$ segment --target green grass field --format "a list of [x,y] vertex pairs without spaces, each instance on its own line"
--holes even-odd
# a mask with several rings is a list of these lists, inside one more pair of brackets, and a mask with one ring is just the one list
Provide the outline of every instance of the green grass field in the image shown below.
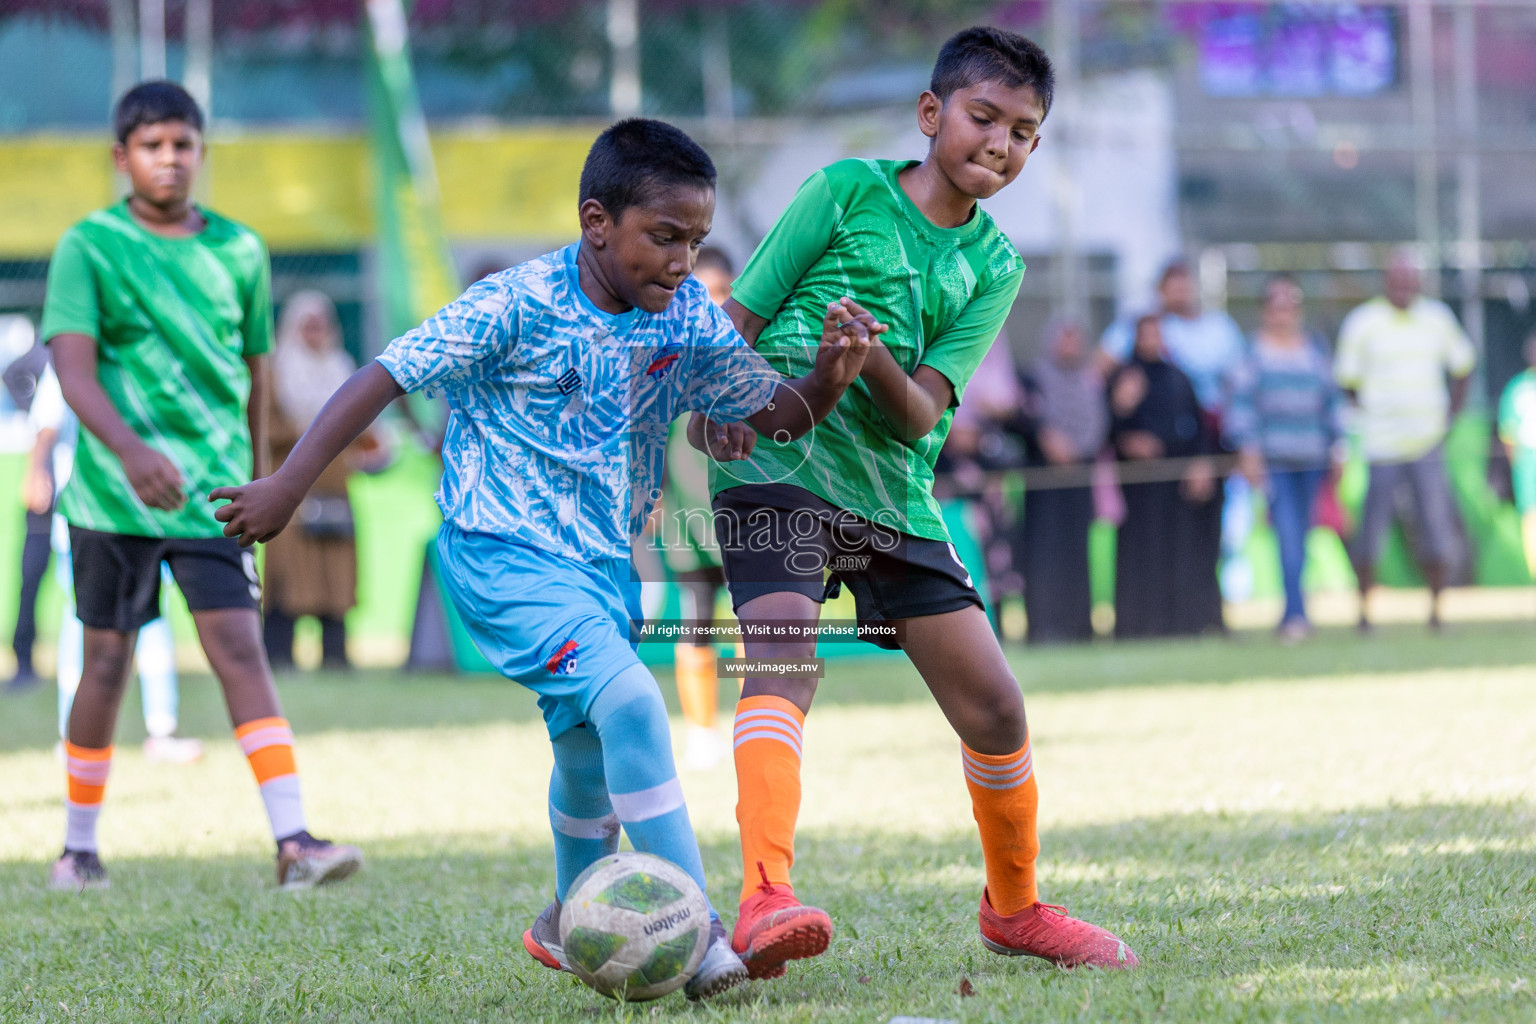
[[[129,697],[101,832],[113,890],[74,896],[45,892],[46,866],[60,848],[62,771],[52,756],[52,693],[8,699],[0,713],[0,1021],[444,1020],[547,1021],[627,1020],[884,1022],[900,1014],[957,1021],[1536,1021],[1536,634],[1529,625],[1455,626],[1439,639],[1414,628],[1386,629],[1368,641],[1335,632],[1293,649],[1258,638],[1015,654],[1028,699],[1043,806],[1042,894],[1118,931],[1141,953],[1144,969],[1126,976],[1064,971],[987,954],[976,939],[975,910],[983,875],[955,740],[904,662],[836,662],[806,729],[806,794],[796,873],[801,895],[831,911],[839,930],[828,956],[699,1007],[674,996],[655,1004],[620,1006],[532,963],[518,936],[547,900],[553,877],[544,798],[550,755],[529,696],[511,683],[373,674],[300,678],[284,684],[315,832],[364,844],[368,869],[347,885],[297,896],[276,893],[260,804],[210,679],[184,681],[184,731],[211,740],[209,757],[189,769],[148,765],[139,757],[136,694]],[[731,773],[683,776],[717,903],[733,917],[738,876]]]

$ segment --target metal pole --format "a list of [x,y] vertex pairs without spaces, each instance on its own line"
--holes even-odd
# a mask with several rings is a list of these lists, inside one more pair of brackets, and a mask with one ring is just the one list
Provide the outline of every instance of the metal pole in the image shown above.
[[1416,149],[1415,172],[1416,222],[1418,240],[1424,265],[1423,290],[1429,295],[1438,296],[1440,291],[1440,243],[1438,203],[1439,173],[1435,134],[1436,123],[1433,56],[1433,12],[1431,0],[1409,0],[1408,9],[1412,111]]
[[734,118],[733,86],[727,15],[726,9],[711,6],[703,12],[702,56],[702,74],[706,119],[722,129],[728,128]]
[[1455,75],[1455,110],[1460,135],[1457,160],[1458,198],[1457,202],[1459,279],[1463,325],[1478,351],[1478,367],[1484,366],[1485,323],[1482,293],[1482,254],[1480,222],[1480,155],[1478,147],[1478,101],[1476,75],[1476,29],[1474,0],[1461,0],[1454,13]]
[[185,59],[183,84],[202,109],[206,121],[211,119],[211,72],[213,41],[212,0],[187,0],[185,11]]
[[639,38],[639,0],[608,0],[606,28],[611,51],[610,94],[611,115],[618,118],[638,115],[641,110],[641,92]]
[[165,27],[165,0],[139,0],[139,37],[141,75],[144,80],[163,79],[167,73]]
[[112,47],[112,60],[111,95],[109,99],[109,111],[133,85],[137,77],[133,0],[111,0],[109,12]]
[[1056,180],[1053,188],[1059,233],[1056,275],[1059,311],[1090,329],[1087,323],[1088,303],[1078,236],[1078,211],[1079,191],[1074,169],[1075,115],[1079,107],[1077,100],[1080,87],[1078,52],[1080,37],[1077,0],[1054,0],[1051,13],[1051,56],[1056,75],[1056,92],[1049,120],[1050,143],[1056,147]]

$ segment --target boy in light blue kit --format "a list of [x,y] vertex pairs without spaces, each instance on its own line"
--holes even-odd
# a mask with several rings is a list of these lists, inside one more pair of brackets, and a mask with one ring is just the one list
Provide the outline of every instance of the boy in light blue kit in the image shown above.
[[[443,394],[450,408],[439,502],[445,518],[438,542],[445,586],[478,647],[502,673],[536,691],[556,756],[548,800],[556,854],[556,898],[523,937],[529,953],[552,969],[566,967],[558,929],[560,902],[574,878],[591,862],[616,849],[621,824],[636,848],[675,862],[705,888],[701,859],[673,764],[667,715],[659,689],[630,644],[641,612],[628,555],[657,495],[669,422],[691,410],[725,421],[743,418],[768,436],[799,437],[830,412],[862,367],[870,337],[884,328],[849,299],[828,305],[811,373],[787,382],[747,345],[690,272],[713,217],[715,170],[708,156],[680,130],[660,122],[631,118],[607,129],[589,151],[580,182],[580,242],[484,279],[353,376],[330,400],[279,471],[267,479],[211,492],[210,500],[231,499],[215,514],[244,545],[267,540],[281,530],[318,475],[390,402],[411,390]],[[746,980],[745,970],[714,913],[707,957],[685,990],[691,999],[713,995]]]

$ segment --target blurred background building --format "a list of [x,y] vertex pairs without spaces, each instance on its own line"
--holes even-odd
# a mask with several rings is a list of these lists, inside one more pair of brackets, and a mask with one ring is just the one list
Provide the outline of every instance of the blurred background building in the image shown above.
[[[575,183],[588,140],[613,116],[640,112],[675,120],[703,139],[722,167],[716,242],[745,257],[807,173],[839,156],[921,154],[911,110],[939,42],[957,26],[992,21],[1044,42],[1062,69],[1060,97],[1023,187],[1007,190],[991,208],[1032,266],[1009,333],[1021,356],[1032,354],[1048,311],[1087,313],[1095,328],[1148,302],[1157,266],[1175,253],[1194,259],[1207,301],[1249,323],[1264,274],[1298,272],[1326,329],[1376,286],[1376,274],[1393,243],[1417,242],[1437,289],[1487,349],[1485,394],[1516,371],[1536,276],[1536,6],[1520,0],[1399,0],[1389,3],[1108,0],[417,0],[407,18],[421,106],[431,129],[446,232],[464,278],[567,241],[575,225]],[[367,125],[370,112],[365,6],[345,0],[0,0],[0,313],[38,309],[48,252],[65,225],[117,194],[103,140],[111,99],[134,80],[163,73],[185,81],[212,111],[207,201],[258,228],[272,246],[277,294],[316,285],[338,300],[350,348],[364,356],[387,338],[378,312]]]

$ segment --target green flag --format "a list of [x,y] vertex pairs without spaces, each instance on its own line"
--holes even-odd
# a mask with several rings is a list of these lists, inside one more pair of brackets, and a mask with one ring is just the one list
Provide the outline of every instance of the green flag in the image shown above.
[[425,320],[459,293],[460,287],[443,228],[439,190],[425,120],[420,107],[410,61],[404,0],[367,0],[366,7],[371,44],[369,65],[370,143],[384,328],[393,339]]

